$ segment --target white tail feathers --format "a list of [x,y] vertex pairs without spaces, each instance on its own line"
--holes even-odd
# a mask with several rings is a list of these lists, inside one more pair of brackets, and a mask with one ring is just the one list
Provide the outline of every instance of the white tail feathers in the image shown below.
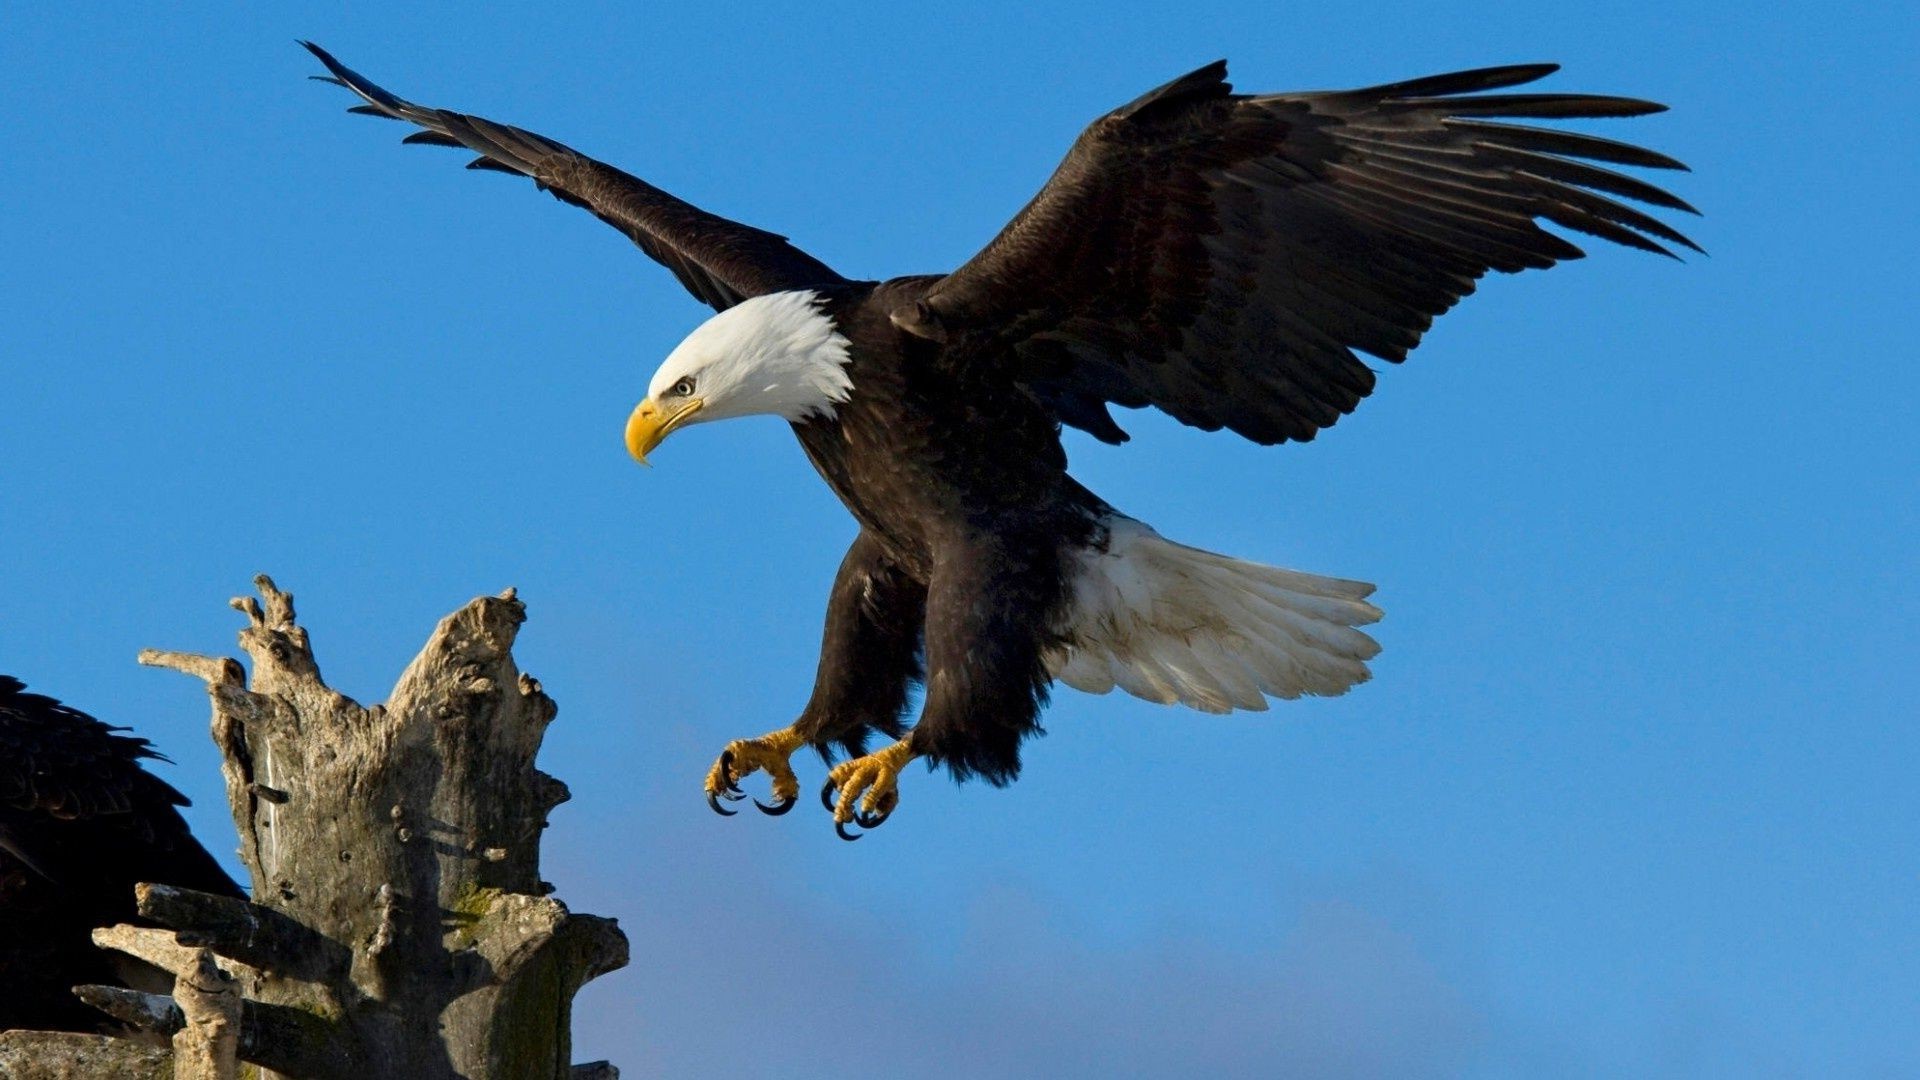
[[1069,643],[1047,657],[1051,675],[1075,689],[1100,695],[1118,687],[1149,701],[1183,704],[1209,713],[1266,709],[1268,697],[1335,696],[1370,677],[1366,662],[1379,652],[1378,643],[1355,627],[1378,621],[1382,611],[1365,600],[1375,589],[1371,584],[1302,573],[1240,560],[1169,541],[1141,522],[1117,515],[1110,518],[1106,548],[1083,550],[1063,628]]

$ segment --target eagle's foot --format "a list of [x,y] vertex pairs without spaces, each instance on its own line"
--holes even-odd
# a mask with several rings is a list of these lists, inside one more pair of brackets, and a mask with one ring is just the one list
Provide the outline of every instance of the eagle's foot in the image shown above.
[[844,840],[858,840],[859,834],[848,832],[847,825],[851,823],[870,830],[883,823],[898,805],[898,774],[915,755],[904,739],[877,752],[843,762],[832,769],[821,794],[822,802],[834,815],[836,833]]
[[707,775],[705,789],[710,807],[723,816],[733,816],[734,812],[722,806],[720,800],[737,801],[745,797],[737,782],[756,771],[765,771],[770,777],[774,803],[770,805],[754,800],[756,806],[771,817],[785,814],[797,803],[799,791],[798,780],[789,763],[789,757],[807,741],[793,726],[757,738],[736,740],[727,745]]

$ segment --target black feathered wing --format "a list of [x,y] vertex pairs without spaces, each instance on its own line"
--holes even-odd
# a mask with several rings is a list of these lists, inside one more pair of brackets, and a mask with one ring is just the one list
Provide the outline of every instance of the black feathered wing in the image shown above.
[[467,166],[527,176],[561,200],[587,209],[631,238],[645,253],[669,269],[693,295],[720,311],[747,298],[772,292],[837,285],[845,280],[824,264],[790,244],[786,238],[706,212],[624,172],[532,132],[471,115],[417,105],[396,97],[343,65],[318,45],[302,42],[332,73],[325,79],[349,88],[367,103],[351,111],[410,122],[424,129],[403,140],[409,143],[462,147],[481,155]]
[[[0,675],[0,854],[10,855],[37,874],[63,885],[75,886],[103,875],[125,877],[128,890],[136,880],[150,880],[236,896],[240,890],[189,832],[177,809],[189,802],[177,790],[143,768],[141,762],[158,757],[146,740],[128,735],[48,696],[28,692],[18,679]],[[130,893],[104,902],[132,901]]]
[[1660,241],[1699,249],[1667,225],[1596,191],[1692,213],[1687,203],[1641,180],[1588,163],[1602,161],[1660,168],[1684,167],[1653,151],[1577,133],[1493,122],[1486,118],[1635,116],[1663,109],[1649,101],[1588,95],[1476,93],[1530,82],[1556,70],[1552,64],[1488,68],[1357,90],[1251,96],[1232,94],[1221,61],[1163,86],[1091,124],[1041,191],[985,249],[892,319],[905,330],[943,342],[957,364],[1004,365],[1066,421],[1112,442],[1125,439],[1105,405],[1157,406],[1182,422],[1212,431],[1224,427],[1262,444],[1309,439],[1355,407],[1373,388],[1374,375],[1353,350],[1399,362],[1431,324],[1489,272],[1545,267],[1583,252],[1538,224],[1541,220],[1649,251],[1671,254]]
[[27,692],[19,680],[0,675],[0,1028],[90,1031],[100,1028],[106,1017],[72,997],[71,987],[86,983],[120,984],[125,962],[91,943],[93,928],[139,920],[134,891],[137,882],[155,882],[239,898],[241,890],[190,833],[178,810],[187,800],[140,764],[156,756],[144,740],[129,736],[51,698]]

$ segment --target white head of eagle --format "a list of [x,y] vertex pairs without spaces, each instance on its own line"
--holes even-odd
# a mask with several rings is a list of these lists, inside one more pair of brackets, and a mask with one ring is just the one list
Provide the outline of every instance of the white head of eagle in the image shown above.
[[794,422],[832,415],[851,393],[849,341],[823,311],[818,292],[786,291],[749,298],[705,321],[671,352],[652,377],[647,396],[631,414],[626,429],[627,447],[640,462],[673,431],[694,423],[752,415],[777,415]]

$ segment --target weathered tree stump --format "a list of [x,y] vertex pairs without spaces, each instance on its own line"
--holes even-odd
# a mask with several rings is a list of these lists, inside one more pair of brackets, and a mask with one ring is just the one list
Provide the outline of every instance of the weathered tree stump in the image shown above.
[[[499,1080],[618,1076],[608,1065],[569,1066],[571,1001],[582,983],[627,963],[627,941],[612,920],[570,913],[538,874],[539,839],[550,811],[569,796],[564,784],[534,768],[534,757],[556,708],[535,680],[517,671],[509,652],[525,610],[512,592],[476,599],[443,620],[383,705],[363,707],[325,685],[288,594],[261,576],[260,596],[232,602],[250,620],[239,640],[254,663],[250,685],[236,660],[158,651],[142,652],[141,662],[194,674],[208,683],[227,791],[253,887],[253,903],[163,886],[140,887],[139,913],[170,930],[105,929],[95,939],[175,973],[173,997],[91,986],[76,992],[137,1030],[172,1039],[174,1076],[184,1080],[231,1078],[240,1060],[293,1080],[385,1078]],[[46,1054],[124,1054],[129,1076],[154,1052],[144,1046],[41,1036]]]

